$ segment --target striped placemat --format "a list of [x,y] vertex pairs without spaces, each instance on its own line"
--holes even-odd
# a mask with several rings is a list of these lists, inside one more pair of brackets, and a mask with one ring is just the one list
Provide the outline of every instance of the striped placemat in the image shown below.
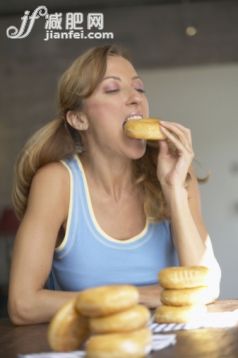
[[202,319],[195,322],[183,323],[176,323],[160,324],[153,322],[149,325],[154,335],[158,334],[158,333],[175,331],[184,330],[198,329],[203,328],[224,328],[233,327],[238,325],[238,310],[230,312],[208,312]]

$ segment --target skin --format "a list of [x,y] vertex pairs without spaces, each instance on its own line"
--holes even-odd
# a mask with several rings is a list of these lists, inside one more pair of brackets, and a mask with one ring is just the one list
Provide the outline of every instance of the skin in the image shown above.
[[[81,112],[67,112],[67,120],[71,126],[81,131],[86,150],[81,156],[89,188],[93,209],[97,222],[107,234],[119,240],[125,240],[141,232],[145,225],[146,220],[143,208],[143,193],[133,183],[131,167],[132,160],[142,157],[145,152],[146,141],[127,138],[123,131],[123,123],[130,114],[141,114],[144,118],[149,116],[148,102],[143,89],[143,85],[131,63],[120,56],[109,57],[105,77],[91,96],[84,101]],[[9,294],[9,314],[14,324],[29,324],[49,321],[62,304],[78,293],[74,292],[51,291],[42,289],[50,271],[55,247],[59,244],[58,235],[59,229],[66,226],[69,203],[69,178],[67,170],[59,163],[51,163],[38,170],[33,179],[28,200],[28,206],[17,235],[13,254]],[[162,130],[168,140],[158,142],[160,148],[157,161],[157,176],[170,209],[174,243],[178,254],[181,265],[198,265],[203,264],[211,268],[213,273],[215,297],[219,292],[220,268],[213,254],[211,243],[202,219],[200,207],[200,198],[197,181],[191,169],[191,164],[194,157],[190,130],[177,123],[161,122]],[[154,307],[160,304],[160,285],[139,287],[141,302],[150,307]],[[177,149],[176,155],[170,152],[168,142],[172,143]],[[185,179],[189,171],[191,176],[188,186],[185,190]],[[100,210],[103,204],[104,210]]]

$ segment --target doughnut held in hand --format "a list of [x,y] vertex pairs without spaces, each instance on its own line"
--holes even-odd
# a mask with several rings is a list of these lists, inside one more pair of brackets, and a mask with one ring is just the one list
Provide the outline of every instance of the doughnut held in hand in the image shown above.
[[184,323],[197,321],[199,320],[205,315],[206,311],[206,306],[204,305],[195,306],[197,305],[186,306],[182,306],[178,307],[173,306],[161,305],[156,309],[155,314],[155,321],[158,323]]
[[84,341],[89,335],[88,319],[79,314],[75,309],[75,299],[68,302],[61,307],[57,312],[51,321],[49,325],[48,332],[48,341],[50,346],[52,350],[60,352],[65,352],[70,351],[77,350]]
[[136,305],[126,310],[118,313],[117,313],[102,317],[91,318],[89,321],[90,332],[98,334],[127,332],[140,329],[140,328],[145,327],[148,323],[150,318],[150,314],[149,309],[142,305]]
[[86,343],[86,357],[89,358],[142,358],[147,356],[151,349],[152,336],[151,332],[149,328],[143,328],[143,329],[131,332],[123,333],[116,333],[106,334],[91,336]]
[[124,126],[124,130],[127,136],[131,138],[143,139],[148,140],[163,140],[165,139],[165,135],[161,132],[160,127],[160,123],[158,119],[152,118],[146,118],[144,119],[130,119],[125,122]]
[[90,288],[83,291],[78,294],[76,301],[76,308],[78,312],[86,316],[91,317],[97,317],[104,316],[119,312],[127,309],[131,307],[139,302],[139,293],[136,287],[128,285],[113,285],[109,286],[103,286],[94,288]]
[[203,266],[181,266],[179,267],[169,267],[164,269],[159,272],[159,281],[160,285],[164,288],[170,289],[193,288],[191,287],[208,286],[209,284],[209,271],[207,267]]

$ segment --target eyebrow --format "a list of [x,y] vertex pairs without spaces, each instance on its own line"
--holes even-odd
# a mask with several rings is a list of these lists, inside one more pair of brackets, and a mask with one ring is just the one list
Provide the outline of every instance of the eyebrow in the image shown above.
[[[116,76],[107,76],[103,78],[103,81],[109,79],[113,79],[121,81],[121,78]],[[142,79],[138,76],[134,76],[133,75],[132,80],[136,79],[140,79],[140,80]]]

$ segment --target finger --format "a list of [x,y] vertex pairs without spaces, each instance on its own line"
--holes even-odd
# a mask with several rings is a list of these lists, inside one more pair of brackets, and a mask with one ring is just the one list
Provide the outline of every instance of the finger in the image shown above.
[[176,134],[176,135],[182,139],[187,140],[190,142],[191,142],[191,131],[183,126],[177,123],[173,122],[164,122],[164,125],[162,121],[162,126],[165,125],[163,126]]
[[175,122],[163,121],[161,119],[160,124],[161,124],[166,127],[170,127],[175,126],[179,128],[185,132],[190,130],[188,129],[190,128],[188,128],[184,126],[179,123]]
[[[180,140],[180,141],[189,152],[193,151],[192,150],[192,146],[191,137],[187,131],[187,133],[183,133],[185,132],[179,128],[178,128],[172,124],[173,125],[169,125],[170,128],[166,128],[162,126],[161,125],[161,130],[167,137],[171,139],[172,138],[171,135],[175,138]],[[169,136],[166,134],[168,133],[172,134]],[[163,128],[165,131],[163,132]]]
[[178,136],[182,139],[182,138],[186,139],[185,138],[191,143],[192,143],[191,131],[190,129],[185,127],[178,123],[173,122],[169,122],[161,121],[161,125],[168,129],[172,131]]
[[176,136],[170,131],[164,127],[161,127],[161,130],[165,135],[174,145],[180,153],[182,153],[186,152],[193,155],[193,151],[191,145],[188,144],[186,140],[184,141],[183,142],[179,136]]
[[183,132],[188,138],[190,142],[192,142],[192,138],[191,131],[190,129],[178,123],[174,123],[173,121],[174,126],[183,131]]

